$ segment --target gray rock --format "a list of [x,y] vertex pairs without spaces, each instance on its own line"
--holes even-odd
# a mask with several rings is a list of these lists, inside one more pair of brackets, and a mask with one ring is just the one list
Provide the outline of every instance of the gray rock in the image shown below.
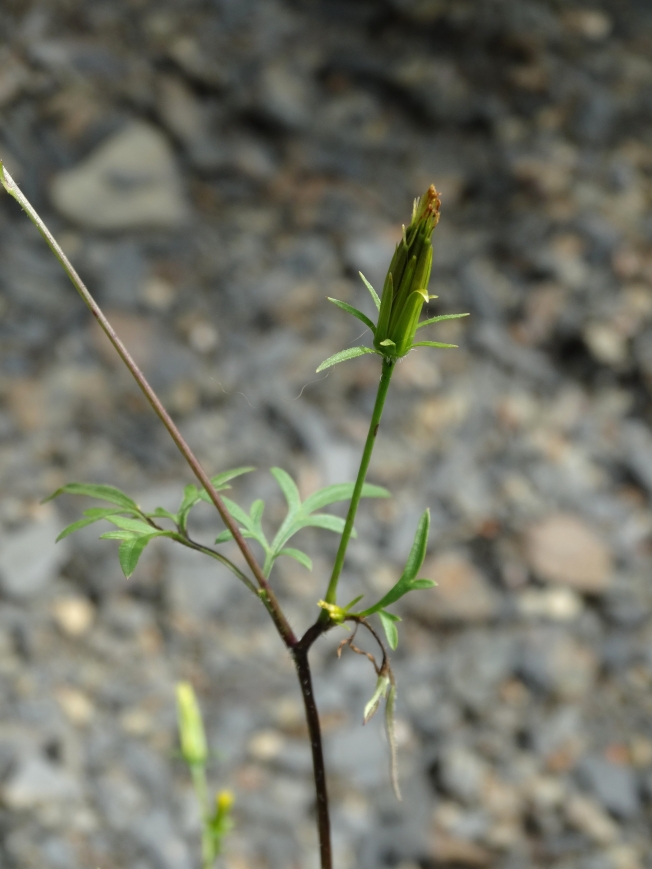
[[636,817],[640,812],[641,807],[635,774],[631,768],[623,765],[618,765],[598,756],[589,756],[582,759],[578,771],[579,778],[585,785],[589,787],[595,796],[606,809],[618,818],[626,820]]
[[439,779],[445,790],[453,796],[465,803],[473,804],[480,800],[488,775],[488,766],[476,753],[465,747],[452,745],[443,747],[439,769]]
[[67,541],[55,542],[62,526],[55,514],[42,521],[33,523],[20,530],[0,539],[0,587],[5,594],[17,600],[24,600],[39,594],[56,575],[59,569],[66,561],[69,551]]
[[157,869],[192,869],[192,862],[188,847],[175,830],[172,820],[168,814],[162,810],[156,810],[144,818],[138,818],[134,825],[134,835]]
[[90,229],[115,231],[148,228],[176,228],[188,218],[188,210],[171,149],[165,138],[155,128],[137,121],[111,137],[78,166],[55,177],[52,182],[51,193],[54,205],[65,217]]
[[81,791],[79,783],[63,768],[55,765],[38,756],[33,756],[24,760],[2,788],[1,797],[5,806],[14,811],[29,809],[49,803],[75,800],[80,797]]

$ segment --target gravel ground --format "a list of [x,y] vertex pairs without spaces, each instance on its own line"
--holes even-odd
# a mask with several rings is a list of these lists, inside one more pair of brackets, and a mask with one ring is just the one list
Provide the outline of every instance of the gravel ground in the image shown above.
[[[59,238],[211,472],[250,463],[259,469],[233,486],[240,504],[265,496],[272,528],[284,509],[268,467],[279,464],[295,476],[303,493],[354,476],[378,377],[378,361],[365,357],[316,376],[321,359],[361,338],[352,321],[324,300],[331,295],[369,309],[357,269],[379,284],[413,199],[433,180],[442,191],[442,219],[435,236],[432,313],[469,310],[472,318],[433,328],[432,338],[461,344],[459,351],[414,351],[397,370],[369,479],[392,489],[393,500],[364,504],[343,580],[343,592],[377,594],[393,584],[406,558],[419,514],[429,505],[434,528],[425,572],[440,586],[406,600],[396,654],[402,804],[392,796],[381,721],[359,726],[374,677],[367,662],[352,654],[336,661],[337,634],[320,641],[313,654],[330,768],[337,869],[492,867],[499,869],[641,869],[652,864],[652,507],[652,61],[652,10],[645,0],[592,4],[535,0],[158,0],[4,2],[0,11],[0,155]],[[198,864],[196,814],[186,772],[176,756],[174,683],[189,678],[200,693],[215,754],[211,779],[237,793],[237,823],[224,864],[229,869],[315,869],[310,760],[293,669],[261,607],[227,574],[167,542],[149,547],[131,581],[121,577],[114,545],[89,529],[55,546],[56,532],[88,505],[70,498],[43,507],[42,496],[73,479],[116,483],[147,505],[174,508],[190,475],[34,230],[12,201],[1,196],[0,218],[0,864],[8,869],[188,869]],[[297,629],[314,619],[336,541],[325,531],[304,532],[315,571],[280,561],[274,584]],[[219,526],[208,507],[198,510],[193,530],[207,541]]]

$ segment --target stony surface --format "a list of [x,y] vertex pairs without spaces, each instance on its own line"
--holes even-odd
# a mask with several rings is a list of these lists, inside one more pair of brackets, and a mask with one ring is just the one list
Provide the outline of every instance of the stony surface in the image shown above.
[[[377,360],[366,357],[316,377],[322,358],[370,337],[324,299],[330,295],[373,312],[357,270],[378,287],[413,198],[434,180],[443,193],[442,221],[436,231],[432,313],[470,311],[470,319],[432,327],[431,338],[461,345],[455,352],[416,351],[398,367],[369,476],[392,489],[392,500],[363,505],[342,582],[345,599],[383,595],[401,573],[421,511],[431,508],[432,536],[425,572],[441,584],[401,605],[400,643],[392,658],[399,686],[397,729],[403,803],[392,796],[380,717],[360,727],[375,676],[367,660],[336,648],[344,633],[326,637],[314,649],[315,680],[330,768],[337,869],[436,869],[461,865],[515,869],[643,869],[652,865],[652,584],[652,138],[652,14],[646,2],[521,0],[211,0],[114,0],[84,4],[7,1],[0,6],[0,154],[57,235],[210,471],[255,464],[230,493],[242,505],[264,496],[270,530],[283,518],[282,500],[267,468],[280,465],[296,476],[302,494],[354,475],[378,378]],[[259,604],[225,572],[157,540],[125,582],[111,541],[98,541],[99,525],[54,545],[58,530],[89,504],[68,497],[45,513],[40,499],[67,480],[112,481],[151,506],[175,507],[190,476],[39,237],[13,202],[1,196],[0,224],[0,863],[10,869],[187,869],[198,865],[198,819],[186,771],[176,758],[174,683],[190,678],[200,695],[215,756],[210,780],[236,792],[237,824],[223,865],[229,869],[294,869],[316,866],[309,754],[293,669]],[[271,579],[298,630],[313,621],[334,551],[335,536],[315,529],[296,540],[315,560],[312,574],[288,558]],[[198,538],[210,541],[221,526],[205,504],[191,523]]]

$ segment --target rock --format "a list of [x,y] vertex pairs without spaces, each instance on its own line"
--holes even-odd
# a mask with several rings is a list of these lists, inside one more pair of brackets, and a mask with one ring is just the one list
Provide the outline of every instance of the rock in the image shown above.
[[92,626],[95,616],[95,609],[88,599],[80,596],[70,596],[54,601],[52,608],[52,615],[57,625],[64,634],[73,638],[83,636]]
[[443,747],[439,767],[439,779],[442,785],[448,793],[465,803],[471,804],[479,801],[487,784],[489,773],[487,765],[480,757],[468,748],[461,746]]
[[525,640],[522,650],[520,670],[527,681],[564,699],[578,699],[586,695],[595,682],[598,665],[597,657],[590,648],[578,642],[565,634],[543,630],[532,632]]
[[626,820],[636,817],[640,812],[641,808],[636,779],[634,772],[630,767],[614,763],[599,756],[589,756],[582,759],[578,772],[581,781],[590,788],[594,795],[609,812],[620,819]]
[[415,617],[431,623],[478,623],[490,620],[498,614],[500,605],[498,597],[482,574],[461,552],[449,551],[438,555],[426,562],[421,572],[422,576],[433,579],[438,585],[431,591],[406,596],[404,605],[407,611]]
[[610,551],[594,530],[583,519],[571,514],[560,513],[552,515],[531,527],[525,536],[525,554],[530,567],[537,577],[545,581],[567,585],[582,593],[599,594],[606,589],[611,579],[612,563]]
[[191,869],[192,863],[188,847],[181,837],[176,832],[171,818],[163,810],[155,810],[145,818],[133,818],[133,833],[156,866],[162,869]]
[[2,788],[1,797],[5,806],[14,811],[32,809],[38,806],[54,802],[76,800],[80,795],[79,783],[64,769],[51,763],[40,757],[31,757],[24,760]]
[[565,806],[565,815],[570,825],[586,835],[593,841],[600,845],[610,844],[617,840],[619,833],[618,827],[614,822],[602,809],[599,805],[589,798],[577,794],[570,797]]
[[51,194],[54,205],[65,217],[89,229],[115,231],[149,228],[172,229],[183,223],[188,218],[188,209],[170,147],[165,138],[154,128],[142,122],[135,122],[105,141],[85,160],[73,169],[60,173],[52,181]]
[[459,866],[482,867],[491,865],[492,861],[491,852],[477,844],[461,839],[449,835],[438,831],[432,837],[429,850],[429,856],[435,866]]
[[0,587],[5,594],[17,600],[24,600],[39,594],[56,575],[59,569],[67,559],[69,551],[67,541],[55,542],[57,536],[61,530],[61,524],[53,513],[42,521],[34,522],[20,530],[4,537],[0,542]]
[[582,601],[578,594],[569,588],[559,587],[542,590],[528,589],[517,596],[517,606],[519,613],[527,618],[540,618],[560,622],[572,621],[581,614],[583,607]]

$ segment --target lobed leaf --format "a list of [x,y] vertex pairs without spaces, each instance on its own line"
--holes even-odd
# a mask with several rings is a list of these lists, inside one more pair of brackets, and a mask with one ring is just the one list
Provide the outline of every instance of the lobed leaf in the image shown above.
[[299,510],[301,506],[301,501],[299,491],[294,481],[288,473],[282,469],[274,466],[270,471],[280,487],[287,502],[289,511],[294,512]]
[[352,348],[348,348],[333,355],[320,364],[316,371],[318,373],[338,363],[367,354],[372,354],[377,352],[370,348],[359,346]]

